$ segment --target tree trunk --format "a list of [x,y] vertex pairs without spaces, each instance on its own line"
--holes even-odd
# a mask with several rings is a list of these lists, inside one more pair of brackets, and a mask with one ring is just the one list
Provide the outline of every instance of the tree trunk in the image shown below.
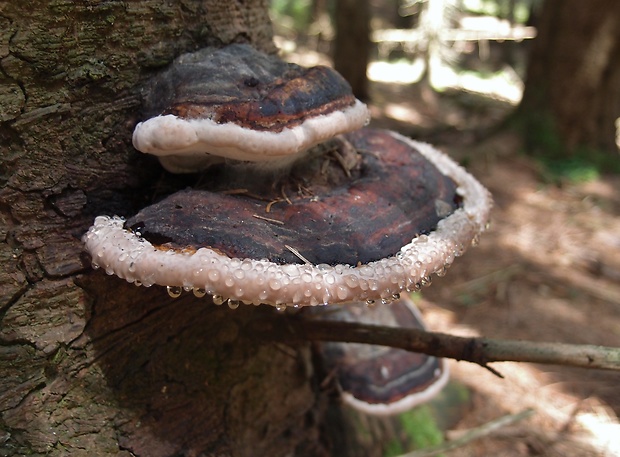
[[530,147],[534,149],[544,149],[543,153],[558,156],[566,156],[581,150],[595,150],[616,153],[618,149],[616,142],[616,121],[620,115],[620,2],[613,0],[595,0],[588,2],[577,0],[546,0],[541,13],[537,37],[534,41],[528,68],[524,95],[519,112]]
[[132,130],[139,116],[140,89],[147,78],[182,52],[233,42],[248,42],[260,49],[274,53],[266,0],[222,2],[218,0],[187,0],[179,1],[87,1],[0,2],[0,263],[0,455],[140,455],[153,457],[175,455],[322,455],[314,414],[316,398],[310,383],[312,372],[308,345],[292,349],[273,344],[257,344],[243,337],[244,320],[270,309],[248,307],[234,311],[187,295],[173,301],[161,287],[140,288],[91,269],[80,239],[97,214],[130,216],[151,199],[162,172],[158,162],[136,152],[131,145]]
[[404,440],[389,421],[367,418],[359,428],[360,416],[340,406],[318,387],[310,344],[292,346],[251,340],[243,331],[249,321],[276,311],[270,307],[243,306],[235,311],[187,293],[174,300],[160,287],[138,287],[90,268],[90,259],[84,254],[81,237],[99,214],[131,216],[173,186],[186,187],[185,179],[165,174],[156,160],[136,152],[131,145],[132,129],[140,118],[140,91],[147,79],[182,53],[210,45],[245,42],[267,52],[274,52],[266,0],[184,0],[180,2],[93,0],[88,2],[42,1],[0,3],[0,354],[0,456],[111,456],[236,456],[327,455],[381,455],[388,444]]
[[369,60],[371,47],[370,36],[370,13],[368,0],[336,0],[335,22],[336,32],[334,55],[334,68],[351,84],[353,91],[357,98],[365,101],[368,97],[368,82],[366,72]]

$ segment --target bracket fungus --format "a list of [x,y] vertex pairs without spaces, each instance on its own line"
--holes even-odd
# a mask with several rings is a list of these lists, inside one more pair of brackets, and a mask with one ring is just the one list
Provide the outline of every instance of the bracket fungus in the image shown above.
[[[219,49],[210,48],[180,57],[150,84],[145,95],[146,120],[136,126],[132,142],[138,150],[157,155],[165,169],[180,173],[200,171],[209,175],[204,187],[175,192],[129,218],[99,216],[83,238],[93,266],[140,286],[164,285],[172,298],[190,290],[198,297],[211,296],[214,303],[235,308],[243,304],[267,304],[278,308],[342,304],[351,306],[394,303],[386,312],[398,321],[421,327],[420,317],[406,295],[430,283],[433,274],[442,276],[448,268],[486,228],[492,203],[488,191],[459,165],[433,147],[392,132],[365,128],[369,116],[366,106],[354,98],[349,85],[335,71],[322,67],[305,69],[255,51],[247,45],[232,45]],[[445,363],[439,359],[397,350],[381,351],[378,373],[364,363],[343,367],[343,347],[325,344],[321,347],[326,361],[335,360],[341,367],[339,381],[349,393],[349,402],[364,411],[380,414],[396,412],[427,399],[441,388],[448,378]],[[340,307],[341,318],[349,319],[347,307]],[[375,357],[371,351],[366,361]]]
[[[254,194],[231,194],[225,191],[195,190],[180,191],[144,209],[127,221],[117,217],[98,217],[84,239],[94,265],[131,282],[147,286],[155,284],[168,286],[172,292],[184,288],[234,303],[269,304],[280,307],[336,304],[355,301],[390,302],[402,293],[415,290],[429,281],[432,274],[443,274],[447,268],[485,228],[490,208],[490,194],[470,175],[445,155],[430,146],[387,131],[361,129],[340,138],[335,153],[342,158],[348,151],[359,160],[351,171],[343,167],[339,184],[321,182],[322,166],[304,163],[299,175],[291,175],[286,182],[303,183],[303,190],[270,207]],[[264,190],[263,196],[274,201],[279,200]],[[322,155],[316,161],[326,160]]]
[[336,135],[358,129],[369,121],[368,107],[354,97],[347,82],[333,69],[323,66],[307,68],[284,62],[276,56],[266,55],[246,44],[234,44],[221,48],[209,48],[180,56],[166,71],[154,78],[144,94],[145,113],[150,118],[137,125],[133,135],[133,144],[137,150],[158,156],[161,163],[166,169],[174,173],[195,172],[223,159],[271,163],[278,167],[289,165],[311,147]]
[[[449,377],[449,368],[445,359],[395,348],[367,344],[332,342],[318,343],[318,353],[322,357],[324,373],[333,374],[338,384],[343,401],[353,407],[366,413],[376,415],[391,415],[401,413],[430,400],[447,384]],[[421,314],[408,295],[404,295],[389,306],[367,307],[364,302],[337,307],[332,312],[320,313],[318,317],[322,319],[407,328],[425,329]]]

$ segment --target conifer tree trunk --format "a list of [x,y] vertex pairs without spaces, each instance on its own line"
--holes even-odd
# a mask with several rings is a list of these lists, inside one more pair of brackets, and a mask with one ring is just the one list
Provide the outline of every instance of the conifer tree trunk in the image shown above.
[[545,148],[547,153],[570,155],[579,148],[594,149],[614,154],[618,151],[616,135],[616,121],[620,116],[620,16],[620,2],[612,0],[595,0],[588,2],[577,0],[545,0],[538,26],[538,35],[534,41],[528,69],[524,95],[520,109],[520,113],[531,148]]
[[353,91],[357,98],[364,100],[368,99],[368,81],[366,72],[370,56],[371,45],[370,36],[370,8],[368,0],[336,0],[335,23],[336,33],[334,55],[334,67],[351,84]]

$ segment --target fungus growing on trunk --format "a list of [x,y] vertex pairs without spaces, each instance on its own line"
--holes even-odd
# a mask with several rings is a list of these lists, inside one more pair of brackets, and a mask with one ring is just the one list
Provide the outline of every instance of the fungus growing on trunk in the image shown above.
[[146,89],[144,99],[147,120],[136,125],[132,142],[139,151],[158,156],[163,166],[173,173],[196,172],[226,158],[240,161],[263,162],[279,167],[289,165],[311,147],[336,135],[360,128],[368,122],[369,114],[366,105],[355,99],[347,82],[333,69],[323,66],[304,68],[258,51],[248,45],[236,44],[220,48],[208,48],[179,57],[168,70],[157,76]]
[[[242,304],[267,304],[279,308],[343,304],[336,317],[348,320],[359,306],[393,302],[383,315],[414,327],[422,327],[420,316],[406,294],[430,283],[433,274],[441,275],[486,228],[491,206],[490,193],[460,166],[432,147],[392,132],[362,128],[368,119],[367,107],[353,97],[350,87],[335,71],[322,67],[304,69],[258,52],[246,45],[233,45],[220,49],[210,48],[180,57],[146,89],[145,101],[147,120],[137,125],[132,139],[137,150],[157,155],[164,167],[173,172],[208,171],[207,185],[175,193],[127,218],[100,216],[83,238],[93,265],[139,286],[165,285],[171,298],[190,290],[198,297],[211,296],[214,303],[235,308]],[[447,382],[446,363],[433,357],[393,350],[362,349],[329,343],[319,346],[327,367],[336,362],[344,399],[357,408],[376,414],[392,414],[429,399]],[[365,360],[349,356],[351,349]],[[229,165],[248,162],[242,167]]]

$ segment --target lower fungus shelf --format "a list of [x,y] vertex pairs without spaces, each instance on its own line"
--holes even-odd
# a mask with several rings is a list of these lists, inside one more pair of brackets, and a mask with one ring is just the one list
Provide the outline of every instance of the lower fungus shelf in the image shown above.
[[[250,216],[265,206],[253,196],[207,191],[182,191],[142,211],[128,221],[115,217],[100,216],[83,239],[95,265],[130,282],[148,286],[156,284],[168,287],[168,294],[174,298],[186,290],[198,296],[211,295],[215,303],[225,303],[234,308],[242,304],[268,304],[281,308],[288,306],[311,306],[353,302],[388,303],[399,299],[402,292],[415,290],[430,283],[432,274],[443,275],[452,262],[485,230],[491,206],[490,195],[472,176],[446,156],[428,145],[416,142],[391,132],[364,129],[344,136],[342,148],[353,148],[362,158],[359,172],[332,189],[325,181],[313,193],[313,198],[302,196],[270,209],[269,217],[284,222],[280,225]],[[303,257],[290,252],[292,245]],[[148,240],[168,240],[160,245]],[[128,228],[140,225],[139,233]],[[220,216],[207,217],[220,211]]]

